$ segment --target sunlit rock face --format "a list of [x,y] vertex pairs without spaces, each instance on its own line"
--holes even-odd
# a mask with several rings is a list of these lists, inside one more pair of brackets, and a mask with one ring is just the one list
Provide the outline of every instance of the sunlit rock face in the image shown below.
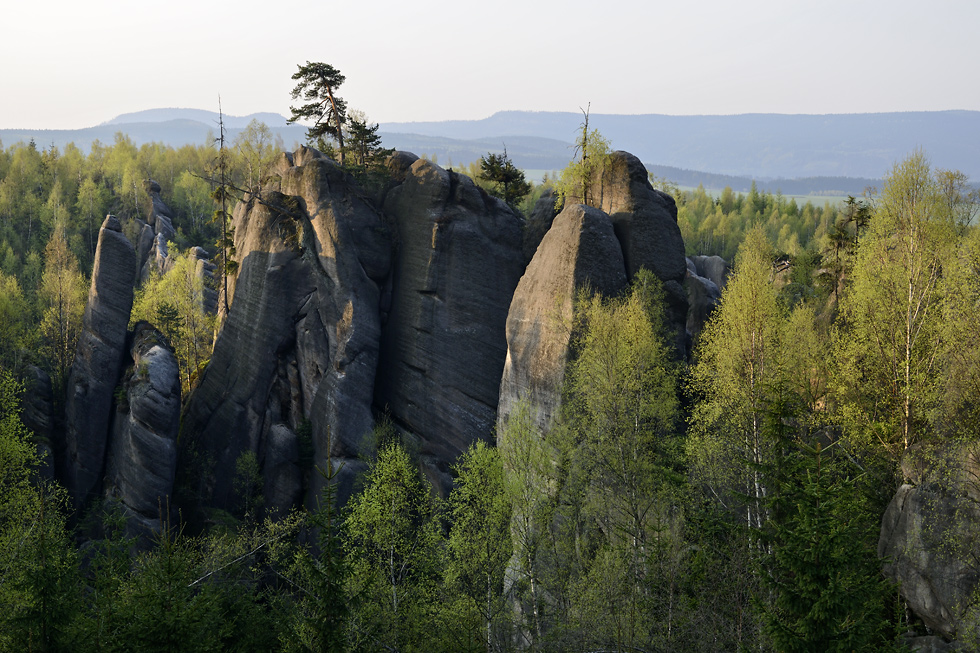
[[[358,455],[374,424],[372,402],[379,348],[381,287],[389,273],[392,245],[389,230],[379,211],[371,205],[349,175],[317,151],[301,147],[294,155],[283,155],[262,195],[236,207],[233,221],[238,264],[237,276],[229,280],[229,311],[218,336],[210,364],[187,403],[183,425],[181,470],[197,504],[235,510],[239,502],[235,487],[235,465],[245,451],[255,452],[264,480],[275,487],[275,509],[296,503],[302,488],[316,494],[318,476],[302,468],[298,459],[302,450],[312,450],[315,463],[325,469],[328,456],[349,461],[344,470],[347,480],[360,466]],[[347,482],[341,492],[351,491]]]
[[66,439],[61,474],[77,506],[81,506],[96,494],[102,479],[114,391],[122,368],[128,323],[133,300],[133,283],[136,275],[137,259],[133,246],[123,234],[119,220],[110,214],[105,220],[100,230],[89,295],[72,369],[66,387]]
[[[522,402],[526,403],[537,430],[547,431],[560,408],[565,369],[571,353],[573,310],[572,302],[577,291],[586,288],[610,297],[622,293],[642,268],[652,271],[663,283],[667,308],[667,321],[678,357],[686,356],[690,345],[687,332],[688,292],[684,286],[688,270],[674,199],[650,186],[646,170],[636,157],[625,152],[614,152],[599,182],[592,185],[591,192],[602,210],[578,204],[567,205],[543,236],[514,294],[507,321],[507,355],[501,383],[498,411],[498,435]],[[547,219],[548,207],[540,204],[535,209],[541,223]]]
[[137,535],[146,535],[160,531],[161,520],[171,516],[171,501],[177,461],[177,440],[181,403],[181,392],[178,362],[162,334],[145,322],[137,325],[132,335],[127,365],[121,378],[111,433],[106,468],[105,495],[120,504],[129,522],[130,532]]
[[576,292],[586,286],[607,296],[617,295],[627,287],[627,276],[623,253],[609,216],[600,210],[575,203],[566,207],[556,218],[538,247],[514,294],[507,320],[507,351],[500,389],[498,412],[498,434],[522,401],[528,402],[532,417],[538,429],[547,430],[560,408],[561,391],[572,338],[573,304]]
[[383,207],[393,227],[397,242],[381,342],[381,356],[375,398],[375,407],[389,415],[397,427],[416,438],[433,475],[442,477],[446,485],[450,465],[476,439],[491,440],[494,434],[500,379],[506,354],[505,324],[513,293],[524,270],[522,217],[500,200],[487,195],[469,179],[424,160],[403,160],[397,177],[402,181],[387,193]]
[[626,152],[618,151],[612,154],[610,163],[602,177],[601,208],[609,215],[621,246],[628,276],[631,281],[640,269],[649,269],[663,282],[667,307],[668,328],[673,332],[675,348],[682,353],[687,351],[686,329],[688,306],[687,293],[684,287],[687,270],[684,242],[677,221],[676,203],[671,196],[653,188],[649,181],[647,170],[635,156]]

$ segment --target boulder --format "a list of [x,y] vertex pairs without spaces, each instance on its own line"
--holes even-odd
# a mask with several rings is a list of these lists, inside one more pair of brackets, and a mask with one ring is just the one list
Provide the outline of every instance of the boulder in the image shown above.
[[77,507],[83,505],[97,490],[102,478],[114,392],[122,370],[128,324],[133,298],[133,281],[136,275],[137,259],[133,246],[123,234],[119,220],[110,214],[101,226],[95,257],[90,290],[74,360],[66,387],[66,455],[62,475]]
[[131,337],[130,359],[121,381],[121,391],[112,428],[106,469],[105,490],[106,496],[119,502],[129,519],[131,532],[141,535],[160,531],[162,519],[169,514],[177,461],[177,441],[181,404],[181,389],[178,363],[164,336],[145,322],[137,325]]
[[281,156],[274,166],[274,175],[261,193],[236,207],[233,219],[239,272],[228,281],[230,308],[215,344],[211,361],[187,402],[183,424],[180,474],[192,492],[189,503],[233,510],[238,502],[234,486],[235,463],[244,451],[254,451],[265,478],[274,478],[284,459],[280,424],[294,432],[309,421],[316,464],[325,467],[329,456],[349,459],[351,475],[363,441],[373,428],[372,402],[381,329],[379,313],[381,285],[389,273],[392,241],[382,215],[367,201],[349,175],[314,149],[300,148],[295,154]]
[[730,273],[730,267],[726,261],[720,256],[713,256],[698,255],[687,260],[694,266],[694,273],[701,277],[709,279],[716,285],[719,291],[723,291]]
[[502,201],[483,192],[468,177],[443,169],[427,160],[417,159],[406,169],[402,160],[401,183],[387,192],[383,207],[397,234],[397,246],[381,340],[381,356],[375,396],[376,408],[387,411],[396,426],[418,438],[421,455],[445,475],[456,458],[476,439],[490,440],[493,436],[501,377],[507,348],[505,329],[511,298],[525,267],[523,256],[523,218]]
[[976,478],[977,463],[975,453],[965,448],[930,454],[931,463],[920,463],[902,465],[917,468],[918,472],[912,479],[917,485],[905,483],[896,493],[883,516],[878,547],[878,555],[885,559],[884,574],[900,584],[900,591],[914,613],[933,631],[952,639],[964,631],[975,632],[980,625],[977,612],[970,606],[980,585],[980,570],[970,562],[980,546],[980,534],[975,530],[980,518]]
[[586,286],[607,296],[618,294],[627,286],[626,267],[622,250],[608,214],[589,206],[573,204],[565,207],[542,240],[515,291],[508,315],[506,328],[507,354],[501,381],[498,414],[498,437],[520,402],[527,401],[536,427],[543,432],[549,428],[560,407],[561,391],[572,338],[573,301],[577,292]]

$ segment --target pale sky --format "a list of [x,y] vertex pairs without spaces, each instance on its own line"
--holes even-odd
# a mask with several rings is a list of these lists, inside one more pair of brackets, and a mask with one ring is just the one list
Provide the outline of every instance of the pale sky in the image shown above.
[[501,110],[577,111],[590,102],[592,112],[633,114],[840,113],[959,109],[980,110],[980,3],[976,0],[613,0],[499,0],[479,3],[439,0],[189,1],[152,3],[129,0],[22,0],[4,3],[0,23],[0,128],[82,128],[140,109],[171,107],[217,110],[219,93],[225,113],[237,116],[266,111],[287,114],[296,64],[314,60],[332,64],[348,77],[339,94],[375,122],[481,119]]

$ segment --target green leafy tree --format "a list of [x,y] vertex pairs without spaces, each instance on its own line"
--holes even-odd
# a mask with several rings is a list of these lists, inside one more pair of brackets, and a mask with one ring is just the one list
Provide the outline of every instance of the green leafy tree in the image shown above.
[[[892,590],[882,574],[876,551],[878,521],[868,508],[862,491],[848,471],[860,471],[842,456],[834,457],[821,448],[819,440],[811,446],[783,435],[777,437],[782,455],[776,468],[771,501],[773,519],[767,525],[765,541],[768,554],[762,557],[763,572],[761,576],[772,593],[772,604],[762,610],[769,639],[777,651],[818,651],[900,650],[893,642],[897,633],[889,625],[887,606]],[[781,423],[775,429],[786,430]]]
[[86,280],[79,270],[77,260],[69,248],[63,233],[59,231],[52,236],[45,251],[44,268],[39,295],[42,314],[40,332],[43,354],[51,373],[55,396],[59,396],[65,384],[74,357],[77,339],[81,329],[88,293]]
[[39,462],[30,432],[21,423],[19,396],[22,390],[6,370],[0,369],[0,606],[0,651],[71,651],[74,641],[72,623],[79,611],[80,583],[75,552],[71,544],[64,517],[66,498],[64,491],[50,483],[36,478],[35,471]]
[[0,368],[11,370],[17,369],[18,364],[22,357],[21,351],[24,346],[24,340],[30,316],[27,302],[15,277],[0,272]]
[[244,177],[247,190],[251,189],[261,181],[261,177],[265,170],[270,166],[281,149],[275,146],[275,138],[272,132],[266,124],[254,118],[234,139],[234,144],[241,156],[241,161],[246,168]]
[[583,111],[584,117],[581,134],[576,140],[576,152],[580,159],[571,163],[562,170],[555,183],[556,208],[560,208],[569,202],[576,202],[601,208],[602,200],[602,174],[609,161],[610,152],[610,143],[595,129],[589,130],[589,111]]
[[531,192],[531,184],[527,182],[523,171],[516,167],[508,156],[505,148],[503,154],[488,153],[479,159],[480,176],[484,181],[489,183],[489,192],[493,195],[502,199],[510,206],[516,207],[525,196]]
[[677,611],[669,609],[676,600],[683,519],[678,504],[683,484],[680,441],[676,434],[679,415],[677,366],[666,338],[663,290],[658,279],[647,271],[640,271],[627,298],[607,300],[597,296],[581,300],[576,310],[577,324],[576,358],[570,366],[563,409],[564,424],[550,434],[565,472],[558,471],[558,522],[577,525],[564,539],[572,538],[578,568],[568,580],[568,625],[572,639],[580,639],[600,648],[632,649],[652,646],[673,647]]
[[348,565],[343,545],[341,527],[336,504],[336,478],[341,468],[328,461],[328,470],[316,469],[323,477],[324,485],[316,509],[309,517],[309,524],[317,534],[317,553],[305,547],[297,551],[290,567],[290,584],[299,589],[299,598],[290,614],[293,627],[283,634],[285,650],[332,652],[346,651],[349,606],[347,602]]
[[335,95],[336,90],[342,85],[346,78],[339,70],[326,63],[309,61],[304,65],[298,66],[298,71],[291,76],[297,83],[291,93],[292,100],[302,99],[305,103],[297,107],[290,106],[291,114],[289,122],[293,123],[302,120],[313,120],[313,125],[307,129],[308,141],[312,144],[324,136],[330,136],[338,141],[341,165],[345,162],[344,124],[346,120],[346,102],[340,97]]
[[701,334],[696,363],[691,374],[690,387],[699,399],[692,413],[692,433],[688,443],[688,454],[698,478],[728,507],[740,506],[748,527],[759,528],[766,519],[764,500],[768,488],[761,466],[771,459],[772,445],[763,428],[770,400],[780,381],[780,337],[783,321],[776,291],[772,284],[772,249],[761,228],[751,230],[739,250],[734,272],[727,284],[719,306]]
[[474,622],[475,640],[480,641],[480,630],[488,653],[500,649],[510,633],[500,623],[508,607],[503,594],[504,577],[512,552],[510,528],[512,509],[504,484],[503,465],[498,451],[479,441],[462,456],[456,466],[457,476],[456,483],[449,499],[449,510],[452,523],[448,543],[449,560],[447,569],[450,591],[456,591],[463,598],[460,622],[467,611],[475,610],[479,618]]
[[930,437],[929,416],[939,402],[937,381],[943,361],[939,355],[943,314],[942,275],[957,248],[958,221],[944,197],[921,151],[898,163],[886,180],[866,233],[859,246],[848,293],[842,299],[836,388],[854,445],[879,452],[896,465],[908,448]]
[[351,499],[344,528],[351,571],[349,593],[352,599],[352,611],[349,631],[352,647],[358,650],[412,650],[423,647],[438,632],[435,622],[436,594],[441,565],[440,554],[441,536],[430,491],[401,445],[395,441],[382,446],[365,480],[365,490]]
[[552,460],[549,451],[535,425],[529,402],[523,398],[517,404],[506,422],[498,432],[497,441],[503,466],[505,492],[513,511],[511,534],[514,549],[512,577],[508,579],[507,596],[520,602],[522,618],[520,639],[527,645],[541,645],[544,629],[542,575],[540,560],[548,526],[551,503],[547,488],[552,473]]
[[181,385],[185,393],[189,391],[199,371],[210,358],[215,326],[215,317],[205,312],[204,281],[197,273],[195,261],[183,252],[179,252],[175,246],[170,246],[173,266],[161,275],[154,273],[135,294],[130,322],[145,320],[159,327],[167,337],[174,350],[181,368]]

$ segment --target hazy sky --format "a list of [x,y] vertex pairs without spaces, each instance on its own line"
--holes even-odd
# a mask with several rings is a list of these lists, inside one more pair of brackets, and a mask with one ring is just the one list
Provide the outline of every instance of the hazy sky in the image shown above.
[[237,115],[266,111],[288,114],[291,73],[305,60],[329,62],[348,76],[340,94],[376,122],[482,118],[505,109],[576,111],[590,102],[593,113],[725,114],[754,112],[831,113],[960,109],[979,110],[980,4],[977,0],[649,0],[501,0],[481,2],[434,0],[315,0],[306,2],[178,0],[158,4],[128,0],[26,0],[4,3],[0,25],[0,128],[77,128],[95,125],[122,113],[157,107],[217,109],[219,93],[225,113]]

